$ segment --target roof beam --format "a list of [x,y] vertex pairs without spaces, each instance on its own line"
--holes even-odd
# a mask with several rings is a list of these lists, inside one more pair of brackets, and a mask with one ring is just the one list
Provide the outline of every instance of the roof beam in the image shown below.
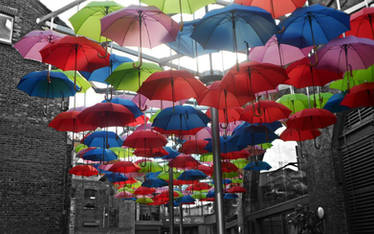
[[80,4],[86,1],[87,0],[74,0],[76,1],[72,2],[61,8],[46,15],[36,19],[36,23],[39,24],[43,23],[45,21],[50,19],[51,18],[57,17],[58,15],[66,11],[71,9],[71,8]]

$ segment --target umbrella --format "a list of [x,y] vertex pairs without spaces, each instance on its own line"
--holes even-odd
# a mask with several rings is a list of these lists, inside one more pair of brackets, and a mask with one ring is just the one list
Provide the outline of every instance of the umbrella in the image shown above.
[[125,173],[138,172],[140,169],[141,168],[137,165],[129,161],[118,161],[113,164],[111,168],[109,168],[109,171],[121,173]]
[[311,108],[309,109],[305,109],[290,116],[290,117],[286,124],[288,128],[292,128],[300,130],[309,130],[313,129],[324,128],[330,125],[335,124],[336,120],[336,116],[332,113],[326,110],[322,109],[315,108]]
[[[225,153],[237,151],[241,151],[239,150],[243,149],[237,146],[235,141],[232,136],[228,136],[226,137],[220,136],[220,151],[221,153]],[[208,143],[204,148],[210,152],[212,152],[212,139],[205,139],[209,142]]]
[[148,204],[153,203],[153,199],[146,197],[140,197],[142,198],[137,198],[136,201],[136,203],[143,204]]
[[346,106],[351,108],[366,107],[370,107],[374,106],[374,82],[370,82],[372,83],[364,83],[354,87],[346,94],[342,102],[341,101],[341,105]]
[[135,196],[136,195],[149,195],[154,193],[157,191],[153,188],[145,187],[142,186],[138,188],[134,191]]
[[263,161],[255,161],[248,163],[244,169],[245,170],[250,170],[257,171],[268,170],[272,168],[267,162]]
[[201,155],[199,161],[202,162],[213,162],[213,155],[212,153],[208,153],[208,154]]
[[207,127],[204,127],[195,134],[193,135],[187,135],[181,136],[181,139],[184,140],[194,140],[192,139],[198,140],[202,140],[206,138],[210,138],[212,137],[211,128]]
[[145,157],[161,157],[165,156],[169,154],[163,147],[155,147],[151,148],[136,148],[134,152],[134,153],[136,156]]
[[201,129],[205,127],[210,120],[206,115],[190,106],[177,106],[170,108],[166,108],[161,111],[154,120],[153,125],[154,129],[164,134],[189,135],[197,133]]
[[350,88],[355,86],[361,84],[369,82],[374,82],[374,65],[373,65],[366,69],[355,70],[351,72],[353,73],[347,72],[346,72],[343,79],[337,80],[330,83],[329,87],[335,89],[341,90],[342,91],[346,91],[350,86]]
[[333,113],[336,113],[345,111],[350,109],[349,107],[341,105],[342,100],[344,99],[345,93],[337,93],[332,96],[331,96],[323,107],[325,109]]
[[236,172],[238,171],[238,167],[234,164],[228,161],[223,161],[222,163],[221,161],[222,171],[224,173]]
[[316,94],[310,96],[310,102],[314,104],[312,105],[315,106],[317,108],[323,108],[324,106],[327,102],[333,95],[333,94],[328,92],[325,92]]
[[125,146],[135,148],[148,148],[161,147],[166,145],[167,143],[167,139],[162,135],[159,132],[151,130],[140,130],[134,132],[126,138],[126,139],[123,144]]
[[246,121],[250,123],[271,123],[275,121],[288,118],[292,111],[287,107],[286,106],[279,103],[273,101],[261,100],[252,105],[247,107],[241,112],[240,119]]
[[158,172],[162,171],[163,169],[157,162],[148,160],[138,160],[141,162],[135,162],[141,169],[138,171],[141,173]]
[[193,20],[195,21],[184,22],[183,26],[183,30],[178,32],[178,34],[176,40],[171,42],[168,42],[167,45],[179,54],[180,54],[194,58],[205,54],[216,52],[216,50],[206,50],[197,42],[193,39],[191,37],[194,27],[195,24],[198,23],[198,20]]
[[124,63],[128,63],[132,62],[132,59],[125,57],[120,56],[115,54],[111,54],[109,58],[110,62],[108,66],[102,67],[97,69],[92,72],[87,72],[81,71],[82,74],[86,79],[90,81],[94,81],[106,84],[108,84],[105,80],[114,72],[117,67]]
[[217,49],[237,52],[238,51],[247,51],[248,47],[260,46],[265,44],[268,40],[277,30],[277,28],[273,19],[270,14],[261,8],[244,6],[236,4],[231,4],[226,7],[210,11],[196,24],[191,37],[201,44],[204,49]]
[[308,108],[308,96],[304,95],[306,94],[299,93],[295,93],[293,94],[287,94],[278,99],[277,102],[282,104],[289,108],[292,112],[293,113],[298,112],[307,108]]
[[98,103],[93,106],[89,107],[85,109],[78,115],[78,119],[83,122],[98,127],[122,126],[126,126],[129,123],[135,120],[134,114],[130,110],[124,106],[119,104],[109,103]]
[[105,148],[105,146],[107,146],[106,148],[114,147],[118,147],[122,146],[123,142],[123,140],[116,133],[109,131],[96,131],[86,136],[82,139],[82,143],[90,147],[101,147]]
[[98,174],[98,170],[94,167],[90,165],[77,165],[70,169],[69,172],[71,174],[73,174],[77,176],[83,176],[87,177],[96,175]]
[[190,196],[193,197],[195,199],[200,199],[198,200],[205,199],[207,197],[207,193],[206,192],[198,191],[194,191],[192,195]]
[[231,161],[238,169],[242,169],[247,165],[248,161],[246,158],[239,158],[241,159],[236,159]]
[[[138,94],[134,96],[132,100],[137,102],[139,106],[139,108],[145,109],[148,107],[153,107],[161,109],[155,112],[155,113],[151,118],[151,122],[153,122],[152,117],[155,116],[154,117],[163,109],[169,107],[171,107],[176,104],[172,101],[158,100],[151,100],[141,94]],[[178,101],[179,105],[183,105],[187,100],[180,100]]]
[[161,158],[164,160],[173,159],[179,155],[181,153],[177,151],[170,147],[164,146],[166,147],[162,147],[169,153]]
[[209,141],[203,140],[190,140],[185,142],[184,142],[179,150],[179,152],[186,154],[204,154],[209,152],[205,149],[205,147],[208,142]]
[[234,186],[230,188],[226,191],[229,193],[246,193],[246,189],[244,187],[238,186]]
[[276,89],[279,84],[284,83],[288,78],[286,71],[282,68],[273,64],[260,63],[254,62],[245,62],[239,65],[239,72],[237,69],[233,68],[223,77],[222,82],[222,86],[236,95],[243,96],[247,95],[251,96],[256,93]]
[[317,129],[304,130],[300,130],[289,128],[286,129],[286,130],[281,133],[280,138],[281,140],[286,141],[302,141],[315,139],[317,137],[321,135],[321,132]]
[[119,159],[122,159],[127,158],[131,156],[133,156],[133,150],[129,148],[119,147],[110,147],[112,148],[108,148],[116,154]]
[[62,38],[64,35],[51,30],[42,31],[40,30],[35,30],[28,33],[24,36],[18,42],[13,45],[16,50],[26,59],[28,59],[35,60],[40,62],[43,60],[39,51],[47,45],[53,43],[57,40]]
[[106,173],[104,176],[104,177],[109,180],[108,181],[112,183],[115,182],[125,181],[129,179],[124,175],[117,173]]
[[89,150],[89,151],[84,153],[82,156],[83,159],[93,161],[100,161],[104,162],[116,160],[117,159],[117,155],[112,151],[108,149],[101,148],[97,148],[95,149]]
[[71,81],[74,81],[74,75],[76,79],[77,86],[80,87],[79,91],[76,92],[82,93],[86,93],[86,92],[91,86],[91,84],[79,73],[75,73],[75,71],[64,71],[60,69],[55,69],[57,70],[52,70],[52,72],[61,72],[65,74]]
[[235,178],[239,176],[240,176],[240,172],[238,171],[233,171],[231,172],[223,172],[222,175],[223,178]]
[[75,149],[75,153],[78,153],[82,150],[87,148],[89,147],[83,144],[78,144],[77,146],[76,144],[74,151]]
[[312,65],[308,58],[304,58],[293,63],[288,66],[286,70],[288,75],[289,79],[283,83],[291,85],[297,88],[303,88],[311,86],[323,86],[332,81],[336,80],[341,79],[343,73],[331,71],[327,69],[319,69]]
[[212,176],[214,170],[212,166],[208,166],[203,164],[199,164],[197,168],[197,169],[201,171],[208,176]]
[[235,0],[235,3],[251,6],[256,6],[266,10],[267,11],[271,13],[274,18],[279,18],[279,17],[292,12],[296,9],[305,5],[306,0]]
[[[144,81],[152,74],[159,71],[162,71],[162,68],[157,65],[153,63],[144,63],[146,62],[140,64],[139,62],[134,63],[126,62],[128,63],[123,63],[116,67],[116,68],[105,81],[106,82],[112,85],[115,89],[120,90],[127,90],[136,92]],[[140,100],[139,96],[137,100]]]
[[158,8],[162,11],[167,14],[178,13],[182,14],[183,13],[191,14],[195,12],[197,10],[209,4],[212,4],[216,2],[215,0],[162,0],[158,1],[150,0],[141,0],[141,2],[154,6]]
[[168,165],[171,167],[181,169],[193,169],[197,168],[200,163],[195,159],[189,155],[179,155],[179,156],[171,160]]
[[122,6],[113,1],[94,1],[89,3],[83,8],[69,18],[69,20],[73,27],[76,34],[85,36],[93,40],[101,42],[108,40],[100,35],[101,31],[100,30],[101,26],[100,19],[109,14],[122,8]]
[[119,192],[114,195],[116,199],[117,198],[122,198],[126,199],[133,198],[133,194],[129,192],[123,191],[124,192]]
[[200,182],[195,184],[188,186],[190,187],[187,187],[186,191],[197,191],[208,190],[212,188],[212,186],[207,183],[203,182]]
[[207,175],[201,171],[197,169],[191,169],[183,172],[177,179],[180,180],[199,180],[207,178]]
[[225,153],[221,153],[221,158],[224,159],[230,159],[228,160],[235,159],[241,159],[239,158],[245,159],[249,157],[250,155],[251,157],[251,155],[248,150],[242,149],[244,150],[229,152]]
[[168,71],[156,72],[147,78],[147,79],[141,86],[137,92],[143,95],[152,100],[167,100],[175,102],[181,100],[192,98],[192,97],[197,98],[199,94],[205,90],[206,88],[202,82],[194,77],[194,75],[187,71],[181,70],[166,70]]
[[229,200],[233,199],[237,199],[238,197],[238,195],[231,193],[225,193],[223,197],[223,199]]
[[59,72],[37,71],[36,72],[32,72],[22,77],[17,86],[17,90],[18,89],[25,92],[31,96],[35,96],[45,98],[61,98],[65,97],[74,96],[76,92],[74,88],[74,83],[64,74]]
[[133,101],[119,97],[112,97],[111,101],[103,100],[102,103],[106,103],[108,102],[116,104],[119,104],[125,107],[131,111],[134,115],[135,119],[136,118],[140,116],[144,115],[144,114]]
[[372,39],[374,39],[374,25],[373,27],[374,19],[373,15],[374,13],[374,9],[370,7],[366,7],[357,12],[353,13],[350,18],[351,30],[350,30],[346,32],[346,36],[350,36],[352,35],[358,37]]
[[[164,170],[164,171],[161,172],[161,173],[156,177],[165,181],[169,181],[169,172]],[[173,175],[173,180],[175,180],[179,177],[181,173],[174,170],[173,169],[172,177]]]
[[[240,118],[240,116],[243,110],[243,108],[239,107],[234,107],[236,108],[222,109],[218,109],[218,119],[219,123],[223,123],[226,125],[220,125],[220,127],[224,129],[224,130],[228,128],[227,126],[231,123],[239,120]],[[212,118],[210,109],[208,109],[206,113],[207,117]]]
[[242,124],[238,129],[237,127],[232,136],[232,138],[238,148],[242,149],[248,146],[249,145],[256,145],[264,143],[269,143],[273,141],[274,140],[279,138],[273,131],[272,129],[265,125],[253,125],[246,123]]
[[349,15],[341,11],[316,4],[311,6],[299,8],[294,11],[292,15],[280,22],[281,33],[276,34],[279,43],[288,44],[301,48],[323,44],[324,44],[337,37],[341,34],[350,29]]
[[62,112],[60,113],[52,119],[48,125],[48,127],[52,127],[58,131],[63,131],[80,132],[84,131],[93,130],[96,128],[88,124],[82,122],[76,117],[78,116],[80,112],[78,111],[70,111],[68,112]]
[[191,196],[190,195],[186,195],[184,196],[179,198],[174,201],[176,206],[179,206],[181,204],[194,204],[196,200]]
[[277,65],[282,66],[292,63],[305,57],[305,55],[299,48],[286,44],[282,44],[278,43],[276,36],[272,36],[266,43],[264,46],[259,46],[255,47],[250,50],[248,60],[251,61],[255,61],[261,63],[269,63]]

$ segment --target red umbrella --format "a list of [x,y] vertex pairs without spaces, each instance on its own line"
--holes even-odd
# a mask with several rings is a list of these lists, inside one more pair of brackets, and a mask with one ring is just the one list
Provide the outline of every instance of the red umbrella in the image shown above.
[[126,139],[123,144],[123,146],[125,146],[133,148],[148,148],[161,147],[166,145],[167,144],[167,140],[163,135],[158,132],[151,130],[140,130],[134,132],[126,138]]
[[287,74],[285,70],[279,66],[273,64],[253,62],[245,62],[239,65],[239,72],[236,67],[233,68],[223,77],[221,85],[229,91],[235,94],[235,96],[247,96],[251,97],[255,94],[261,92],[276,89],[279,84],[284,83],[288,78]]
[[130,123],[126,125],[128,126],[131,127],[137,127],[135,126],[146,124],[148,122],[149,118],[144,115],[138,117],[135,119],[136,120]]
[[202,203],[202,201],[207,202],[214,202],[215,200],[215,198],[213,197],[211,198],[205,198],[199,199]]
[[96,129],[96,127],[92,126],[89,124],[81,122],[77,117],[80,112],[81,111],[69,111],[67,112],[62,112],[57,115],[49,124],[48,126],[53,128],[57,130],[58,131],[65,131],[78,132],[92,130]]
[[69,173],[78,176],[83,176],[87,177],[91,176],[98,175],[98,170],[94,167],[90,165],[79,165],[75,166],[69,170]]
[[279,17],[292,12],[297,8],[304,6],[306,0],[235,0],[235,3],[250,6],[256,6],[266,10],[271,13],[274,18],[279,18]]
[[200,182],[195,184],[188,186],[190,187],[187,187],[186,191],[194,191],[209,190],[212,186],[207,183],[203,182]]
[[125,181],[115,182],[114,183],[114,184],[120,186],[118,187],[123,187],[125,185],[129,185],[137,183],[138,181],[132,177],[129,178],[129,179]]
[[271,123],[275,121],[288,118],[292,111],[288,108],[282,104],[272,101],[262,100],[264,101],[259,101],[253,105],[250,105],[245,108],[242,112],[240,116],[240,120],[242,120],[246,121],[250,123]]
[[226,161],[224,161],[221,163],[222,171],[223,172],[234,172],[238,171],[238,167],[234,164],[230,162]]
[[136,195],[147,195],[155,193],[156,189],[155,191],[155,188],[144,187],[142,186],[138,188],[134,191],[135,196]]
[[234,186],[230,188],[227,190],[227,193],[245,193],[246,191],[247,190],[243,187],[239,186]]
[[[166,190],[157,195],[155,197],[156,200],[164,198],[169,199],[169,190]],[[179,193],[178,193],[175,191],[173,191],[173,197],[179,197]]]
[[248,150],[242,150],[240,151],[236,151],[225,153],[221,153],[221,158],[224,159],[233,160],[231,159],[247,158],[251,155]]
[[92,125],[96,127],[101,127],[101,128],[113,126],[126,126],[130,122],[134,121],[135,119],[134,115],[129,109],[122,105],[108,102],[109,103],[98,103],[81,111],[81,113],[76,117],[83,123]]
[[287,122],[287,126],[288,128],[292,128],[300,130],[308,130],[313,129],[324,128],[330,125],[335,124],[336,120],[336,116],[332,113],[326,110],[322,109],[314,108],[310,108],[312,109],[305,109],[292,115],[291,116]]
[[173,185],[179,186],[180,185],[188,185],[198,183],[198,181],[194,180],[179,180],[175,179],[177,180],[173,180]]
[[91,150],[98,148],[96,147],[89,147],[87,148],[86,148],[78,152],[76,156],[82,158],[84,154]]
[[[141,168],[137,165],[129,161],[118,161],[113,164],[111,168],[109,168],[109,171],[121,173],[125,173],[138,172]],[[127,182],[126,180],[125,182]]]
[[370,107],[374,106],[374,82],[370,82],[372,83],[365,83],[355,86],[352,88],[350,90],[345,96],[343,100],[340,105],[346,106],[351,108],[366,107]]
[[[218,112],[219,119],[218,119],[220,123],[230,123],[236,121],[237,121],[240,119],[240,115],[243,110],[243,108],[241,107],[237,107],[235,108],[227,109],[227,111],[223,109],[219,109]],[[212,118],[210,109],[207,110],[206,115],[210,118]]]
[[214,171],[213,167],[202,164],[201,164],[199,165],[198,165],[197,169],[201,171],[207,175],[209,176],[213,176],[212,175]]
[[304,130],[300,130],[289,128],[286,129],[286,130],[281,133],[280,138],[281,139],[284,141],[298,141],[311,140],[321,135],[321,132],[317,129]]
[[255,156],[264,154],[266,151],[267,150],[263,150],[261,147],[255,146],[247,146],[245,149],[246,151],[247,149],[250,154],[249,156]]
[[172,167],[182,169],[196,169],[200,163],[195,159],[189,155],[180,155],[170,161],[169,163],[169,167]]
[[163,147],[155,147],[153,148],[139,148],[135,149],[134,153],[136,156],[145,157],[161,157],[169,154],[168,153]]
[[323,86],[330,82],[335,80],[342,79],[343,74],[335,72],[325,69],[318,69],[314,66],[313,66],[308,58],[304,58],[289,65],[286,70],[288,75],[289,79],[284,82],[297,88],[303,88],[311,86]]
[[351,15],[350,23],[351,27],[350,31],[345,32],[346,36],[350,36],[351,35],[365,38],[374,39],[374,8],[370,7],[367,7]]
[[185,154],[204,154],[209,152],[205,149],[206,144],[207,146],[208,141],[204,140],[189,140],[184,143],[178,151]]
[[166,70],[168,71],[156,72],[145,80],[137,92],[152,100],[168,100],[173,102],[190,98],[197,98],[200,93],[204,92],[206,88],[202,82],[194,77],[195,76],[187,71],[179,70],[178,71],[172,70]]

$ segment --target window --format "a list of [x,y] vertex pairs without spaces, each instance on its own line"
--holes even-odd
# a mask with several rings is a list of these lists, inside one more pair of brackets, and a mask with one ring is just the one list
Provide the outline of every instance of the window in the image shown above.
[[13,25],[14,21],[13,17],[3,14],[0,13],[0,42],[11,44],[12,43],[12,39]]

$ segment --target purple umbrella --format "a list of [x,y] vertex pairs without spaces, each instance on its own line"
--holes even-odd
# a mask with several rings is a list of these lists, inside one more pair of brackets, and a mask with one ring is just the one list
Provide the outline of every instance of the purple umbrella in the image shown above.
[[292,62],[296,61],[305,57],[305,55],[299,48],[286,44],[278,44],[276,36],[272,36],[267,42],[264,46],[259,46],[254,48],[250,50],[249,57],[249,61],[255,61],[265,63],[270,63],[281,66],[292,63]]
[[54,41],[64,37],[64,35],[53,31],[51,30],[44,31],[38,30],[34,30],[25,35],[21,40],[14,44],[14,47],[24,58],[34,60],[41,62],[42,60],[41,54],[39,52],[40,50],[50,43],[53,43]]
[[211,128],[207,127],[205,127],[200,130],[194,135],[185,135],[180,137],[184,140],[203,140],[207,138],[212,138],[212,135]]
[[[153,107],[162,109],[174,106],[172,101],[158,100],[150,100],[146,97],[141,94],[137,94],[137,95],[133,97],[132,101],[133,101],[138,105],[141,110],[144,110],[150,107]],[[178,101],[179,106],[180,105],[183,105],[187,100],[180,100],[182,101]]]

